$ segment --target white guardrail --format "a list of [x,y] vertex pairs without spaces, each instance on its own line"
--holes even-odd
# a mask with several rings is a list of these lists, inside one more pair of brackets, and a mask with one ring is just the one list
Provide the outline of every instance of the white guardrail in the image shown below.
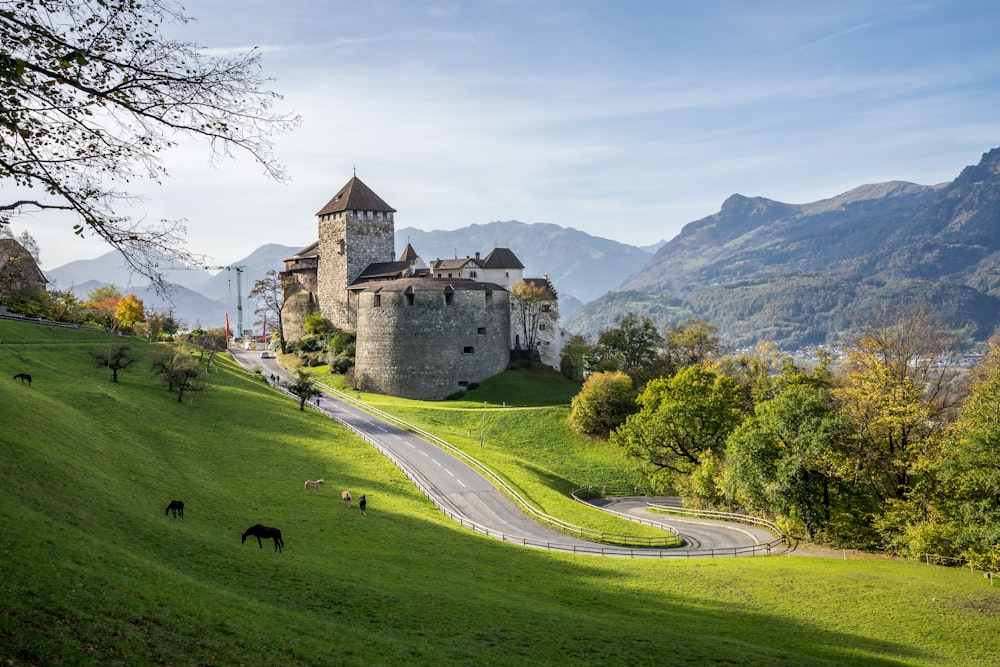
[[[364,403],[347,393],[319,382],[325,392],[419,436],[460,458],[481,473],[508,496],[531,517],[562,532],[596,543],[592,546],[586,545],[564,544],[511,535],[492,529],[470,520],[432,491],[429,483],[419,471],[407,465],[375,439],[333,414],[319,410],[326,416],[330,417],[373,446],[406,475],[425,496],[449,518],[474,531],[509,543],[551,550],[605,556],[656,558],[679,558],[770,554],[773,543],[740,548],[698,550],[666,546],[676,544],[677,531],[667,525],[614,512],[630,520],[664,529],[673,535],[660,538],[617,535],[577,526],[547,514],[534,507],[493,471],[470,455],[437,436],[370,405]],[[280,385],[271,385],[297,400],[296,396]],[[585,502],[573,495],[576,501]],[[318,409],[315,405],[307,403],[314,409]]]

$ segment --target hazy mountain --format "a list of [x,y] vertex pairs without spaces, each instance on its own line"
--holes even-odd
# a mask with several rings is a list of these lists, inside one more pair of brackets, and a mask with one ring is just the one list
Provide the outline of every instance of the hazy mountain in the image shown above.
[[[73,261],[45,272],[50,282],[49,289],[64,291],[72,291],[79,296],[87,296],[76,289],[77,285],[91,281],[97,281],[101,284],[114,284],[128,293],[149,283],[148,279],[131,271],[121,254],[115,249],[94,259]],[[212,276],[206,270],[170,272],[170,281],[193,290],[199,290]],[[164,255],[161,263],[166,266],[171,266],[171,260]]]
[[[244,328],[252,328],[257,317],[254,313],[255,303],[247,301],[247,296],[256,281],[264,277],[269,270],[280,271],[284,269],[283,260],[296,252],[300,248],[268,243],[246,257],[225,265],[193,267],[189,269],[163,271],[169,287],[167,295],[158,294],[149,286],[148,281],[128,272],[118,251],[113,251],[94,259],[74,261],[45,273],[53,283],[49,289],[71,291],[82,299],[99,286],[109,284],[117,285],[124,293],[135,293],[143,302],[147,311],[172,312],[177,319],[192,328],[199,324],[206,328],[223,327],[228,313],[232,329],[237,329],[239,312],[237,292],[241,292]],[[230,270],[220,270],[219,266],[232,266]],[[242,267],[238,273],[234,267]]]
[[[630,295],[624,303],[653,307],[666,297],[682,305],[678,310],[658,309],[656,320],[663,328],[691,315],[715,324],[731,345],[746,345],[764,339],[788,348],[832,341],[862,319],[875,303],[896,303],[902,299],[926,301],[955,328],[980,341],[990,335],[1000,322],[1000,148],[984,154],[979,165],[968,167],[951,183],[929,186],[900,182],[865,185],[830,199],[799,205],[736,194],[726,200],[718,213],[686,225],[678,236],[663,245],[642,269],[624,281],[617,289]],[[616,309],[624,301],[609,295],[578,310],[566,323],[574,331],[596,334],[602,321],[628,310]]]
[[427,264],[434,260],[470,256],[479,251],[484,258],[495,247],[510,247],[525,266],[524,277],[540,277],[548,275],[561,297],[574,297],[582,302],[592,300],[619,284],[650,259],[650,253],[636,247],[588,234],[575,229],[544,223],[529,224],[516,221],[497,221],[486,224],[475,224],[456,230],[421,231],[412,227],[395,231],[397,257],[408,241]]

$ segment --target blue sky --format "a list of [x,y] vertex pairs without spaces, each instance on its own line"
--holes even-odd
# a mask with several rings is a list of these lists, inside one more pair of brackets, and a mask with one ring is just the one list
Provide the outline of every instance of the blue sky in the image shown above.
[[[741,2],[606,0],[359,1],[190,0],[183,5],[194,21],[176,35],[223,53],[259,47],[272,88],[285,96],[280,108],[303,116],[300,129],[277,138],[275,147],[292,180],[285,184],[269,182],[246,156],[209,166],[207,147],[187,142],[164,157],[171,177],[161,185],[136,184],[145,199],[133,212],[139,219],[186,218],[190,248],[220,264],[235,261],[266,242],[301,246],[316,240],[315,212],[356,172],[397,211],[397,228],[448,229],[498,220],[553,223],[640,246],[671,238],[687,223],[711,214],[734,192],[797,204],[830,197],[862,184],[892,180],[931,184],[950,180],[1000,140],[1000,3],[944,1]],[[43,268],[102,254],[107,248],[74,238],[65,222],[55,226],[35,216],[27,227],[41,243]]]

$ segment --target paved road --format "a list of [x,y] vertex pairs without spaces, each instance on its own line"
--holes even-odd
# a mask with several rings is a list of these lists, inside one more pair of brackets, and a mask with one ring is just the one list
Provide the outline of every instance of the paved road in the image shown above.
[[[537,547],[602,555],[636,557],[685,557],[715,555],[734,555],[734,551],[773,541],[775,537],[764,531],[736,524],[684,519],[648,512],[645,508],[646,499],[632,498],[613,499],[596,504],[601,508],[674,528],[685,540],[685,547],[678,549],[634,549],[610,546],[585,540],[551,528],[531,518],[480,473],[460,458],[399,427],[373,416],[353,403],[323,393],[316,409],[354,430],[372,442],[402,469],[450,516],[479,531],[504,540]],[[276,376],[283,384],[294,380],[275,359],[261,359],[257,351],[230,350],[233,357],[248,369],[262,366],[265,377]]]

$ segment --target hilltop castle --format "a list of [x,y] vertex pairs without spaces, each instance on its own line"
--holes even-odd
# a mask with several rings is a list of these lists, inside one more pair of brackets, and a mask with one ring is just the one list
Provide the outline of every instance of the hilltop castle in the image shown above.
[[[510,290],[523,281],[545,289],[551,298],[544,307],[557,314],[557,293],[547,278],[523,279],[523,265],[509,248],[495,248],[482,259],[477,251],[474,257],[434,261],[428,266],[408,243],[398,259],[394,259],[394,210],[354,175],[318,213],[318,240],[287,259],[281,276],[285,304],[281,322],[287,339],[302,337],[304,318],[317,311],[339,328],[357,331],[355,379],[365,391],[426,400],[439,400],[505,370],[512,352],[523,345],[512,315]],[[557,326],[539,332],[537,350],[543,362],[558,369],[562,334]]]

